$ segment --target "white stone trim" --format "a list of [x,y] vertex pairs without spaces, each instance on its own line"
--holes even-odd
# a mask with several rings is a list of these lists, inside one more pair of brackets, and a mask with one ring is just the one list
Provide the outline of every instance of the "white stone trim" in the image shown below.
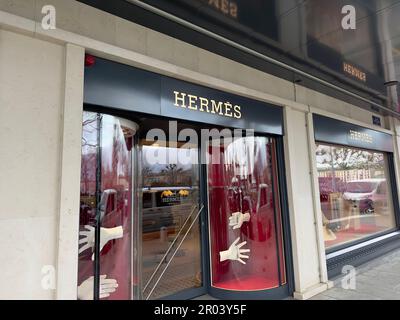
[[75,45],[67,44],[65,58],[65,94],[64,98],[62,139],[61,143],[62,147],[60,181],[60,199],[59,220],[58,241],[57,264],[57,276],[56,299],[77,299],[78,252],[79,224],[80,179],[81,165],[81,145],[82,123],[83,101],[83,91],[84,49]]
[[312,297],[325,291],[333,286],[330,281],[329,283],[324,283],[318,284],[314,286],[303,292],[294,292],[293,297],[297,300],[306,300],[311,298]]
[[313,122],[312,113],[308,112],[306,116],[308,139],[308,144],[310,164],[311,181],[313,196],[313,202],[315,222],[315,229],[317,240],[318,253],[319,263],[319,267],[320,279],[321,283],[328,283],[328,271],[327,273],[325,246],[323,235],[323,225],[321,208],[319,187],[318,178],[317,166],[316,159],[316,147],[314,135],[314,129]]

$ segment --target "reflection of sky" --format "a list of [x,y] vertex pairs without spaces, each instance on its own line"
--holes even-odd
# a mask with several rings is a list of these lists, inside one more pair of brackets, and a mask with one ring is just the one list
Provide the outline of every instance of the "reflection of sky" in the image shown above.
[[96,126],[97,128],[96,114],[94,113],[88,112],[84,112],[83,115],[83,121],[84,125],[82,129],[83,130],[82,145],[82,154],[87,154],[95,152],[95,147],[97,144],[97,133]]
[[117,177],[122,176],[125,174],[127,167],[129,168],[130,160],[130,153],[127,148],[124,135],[122,129],[121,125],[118,119],[112,116],[107,115],[103,115],[102,122],[102,134],[101,138],[102,152],[101,159],[103,170],[114,171]]
[[[101,143],[101,154],[102,170],[105,172],[114,172],[116,176],[123,176],[127,174],[126,170],[130,168],[130,151],[128,151],[121,125],[118,118],[108,115],[102,114]],[[82,150],[82,154],[85,155],[96,153],[97,139],[97,113],[84,112],[83,117],[83,121],[85,124],[83,128]]]

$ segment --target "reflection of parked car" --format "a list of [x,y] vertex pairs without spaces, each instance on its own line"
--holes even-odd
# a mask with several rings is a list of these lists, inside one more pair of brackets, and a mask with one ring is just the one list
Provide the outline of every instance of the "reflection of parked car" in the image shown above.
[[321,202],[327,202],[329,199],[329,195],[333,193],[341,193],[345,191],[345,184],[340,178],[334,177],[336,178],[330,177],[319,177],[319,181],[320,199]]
[[386,179],[366,179],[362,180],[356,180],[348,182],[346,186],[346,191],[343,195],[343,199],[353,201],[358,201],[360,212],[365,214],[374,212],[377,206],[381,206],[385,207],[387,203],[387,186]]
[[174,227],[174,217],[172,211],[172,207],[182,204],[183,199],[189,195],[189,188],[185,187],[155,187],[151,188],[143,188],[143,233],[159,232],[163,227],[170,228]]
[[147,190],[143,192],[143,233],[159,232],[162,227],[169,227],[173,226],[173,216],[169,207],[157,207],[157,197],[164,197],[163,192],[156,192],[149,190],[148,192]]
[[170,212],[166,212],[166,211],[159,208],[153,208],[155,209],[146,210],[143,215],[143,232],[144,234],[154,232],[160,232],[161,229],[165,227],[166,228],[170,228],[174,226],[173,217],[172,213]]
[[191,209],[193,201],[193,195],[197,195],[197,192],[191,187],[184,186],[178,187],[168,186],[170,187],[146,187],[142,189],[142,202],[143,226],[142,230],[146,237],[158,237],[158,234],[162,229],[167,228],[167,233],[172,233],[181,227],[187,216],[191,213]]
[[[319,177],[320,201],[321,205],[321,209],[324,215],[327,220],[334,220],[339,218],[338,214],[338,204],[336,200],[345,192],[346,186],[344,181],[337,177]],[[331,228],[333,229],[337,228],[340,224],[339,222],[331,223]]]

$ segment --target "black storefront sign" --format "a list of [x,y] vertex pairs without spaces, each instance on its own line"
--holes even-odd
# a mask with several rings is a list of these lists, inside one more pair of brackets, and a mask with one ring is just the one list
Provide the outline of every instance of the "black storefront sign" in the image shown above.
[[315,140],[317,141],[354,147],[380,151],[389,152],[393,153],[393,143],[392,136],[387,133],[377,131],[353,124],[314,114],[313,117]]
[[283,135],[283,111],[281,107],[255,100],[175,79],[121,64],[98,58],[94,66],[85,68],[84,102],[87,104],[137,112],[154,115],[203,123],[226,127],[245,129],[253,129],[257,132],[279,135]]

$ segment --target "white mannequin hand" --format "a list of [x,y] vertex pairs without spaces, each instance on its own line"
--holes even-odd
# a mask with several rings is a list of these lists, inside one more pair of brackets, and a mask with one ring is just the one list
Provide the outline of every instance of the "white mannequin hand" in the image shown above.
[[240,212],[236,212],[232,213],[231,217],[229,217],[229,226],[233,226],[233,229],[237,229],[241,227],[244,222],[248,222],[250,219],[250,214],[247,212],[244,214]]
[[250,252],[250,249],[239,249],[244,246],[247,242],[245,241],[237,245],[237,244],[240,240],[239,236],[231,245],[228,250],[220,252],[220,260],[221,262],[227,260],[236,260],[243,264],[247,264],[242,259],[242,258],[247,259],[250,257],[248,255],[244,255],[241,253]]
[[[117,281],[114,279],[106,279],[106,275],[102,275],[101,274],[100,279],[99,297],[104,298],[109,297],[111,293],[115,292],[118,285]],[[93,300],[94,278],[93,276],[89,277],[89,278],[82,282],[80,286],[78,286],[78,299],[81,300]]]
[[[122,226],[112,228],[100,228],[100,252],[107,242],[116,239],[123,237],[123,231]],[[90,248],[94,249],[95,233],[95,228],[89,225],[85,225],[85,229],[88,231],[79,231],[79,235],[84,237],[79,240],[79,244],[84,244],[78,251],[79,254],[86,250]],[[94,260],[94,253],[92,256],[92,260]]]

